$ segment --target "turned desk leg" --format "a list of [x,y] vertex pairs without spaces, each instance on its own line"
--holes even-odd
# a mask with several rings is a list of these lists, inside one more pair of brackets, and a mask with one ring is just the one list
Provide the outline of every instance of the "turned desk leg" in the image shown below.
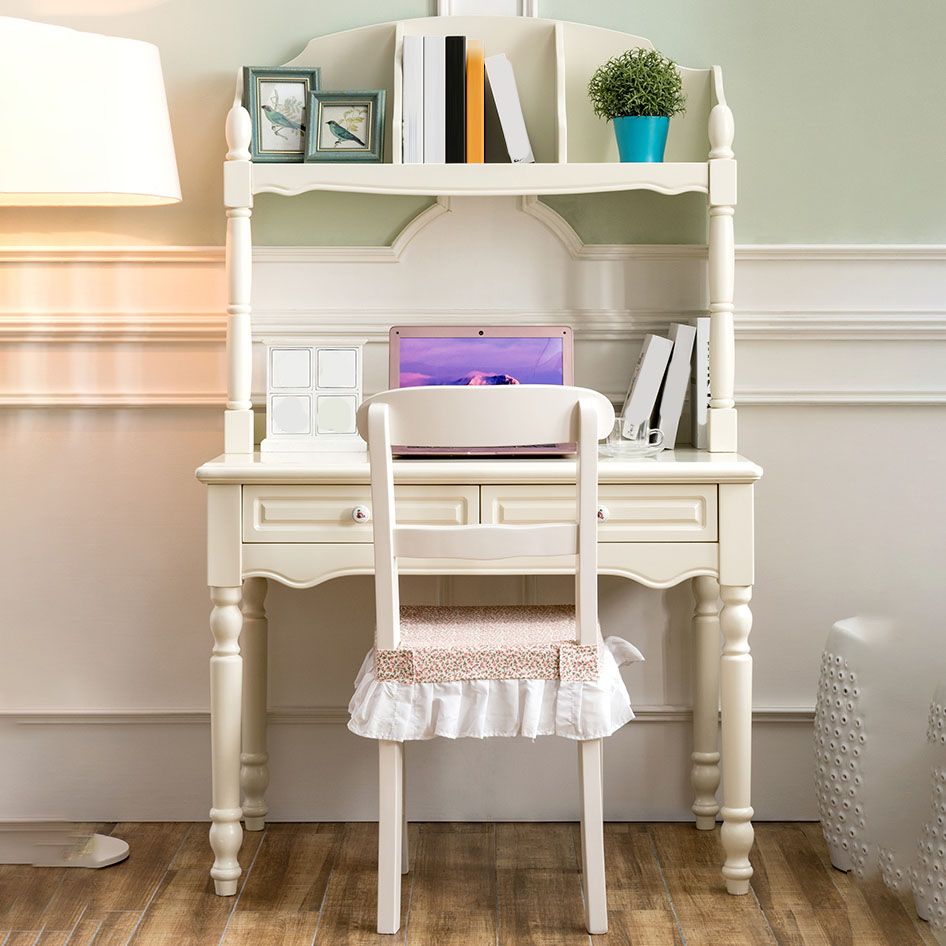
[[267,651],[268,623],[265,611],[265,599],[269,585],[265,578],[254,577],[245,580],[243,590],[243,627],[240,640],[243,662],[242,721],[242,746],[240,779],[243,795],[242,809],[246,831],[259,831],[263,829],[268,811],[265,796],[269,781],[266,722],[267,704]]
[[691,782],[694,793],[693,811],[697,830],[714,830],[719,808],[716,795],[720,780],[718,736],[720,642],[718,601],[719,585],[714,577],[702,576],[694,579],[692,583],[695,601],[692,629],[694,662],[693,669],[693,739]]
[[240,605],[243,590],[237,587],[211,587],[213,607],[210,622],[214,645],[210,662],[211,694],[212,797],[210,841],[215,857],[211,873],[217,894],[223,896],[235,895],[241,871],[238,856],[242,841],[240,794],[240,763],[242,660],[240,655],[239,640],[243,620]]
[[747,894],[753,870],[748,857],[755,837],[752,825],[751,789],[752,660],[748,641],[752,620],[749,604],[752,586],[721,585],[720,592],[723,606],[719,618],[724,641],[720,675],[721,688],[723,796],[721,840],[727,857],[722,870],[729,894]]

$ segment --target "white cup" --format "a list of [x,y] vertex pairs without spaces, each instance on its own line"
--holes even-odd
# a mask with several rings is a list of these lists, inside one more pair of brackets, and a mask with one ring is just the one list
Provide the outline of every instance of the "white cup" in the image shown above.
[[658,429],[651,429],[647,422],[625,425],[624,417],[617,417],[611,432],[607,439],[608,452],[618,455],[622,454],[631,455],[638,453],[653,453],[659,450],[663,443],[663,433]]

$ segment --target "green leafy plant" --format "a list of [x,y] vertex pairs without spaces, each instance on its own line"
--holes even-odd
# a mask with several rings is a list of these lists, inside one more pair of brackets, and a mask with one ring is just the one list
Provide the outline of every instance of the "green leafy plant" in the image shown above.
[[635,48],[609,60],[597,69],[589,82],[588,93],[596,114],[608,120],[626,116],[670,116],[684,112],[686,99],[682,89],[681,77],[673,61],[654,50]]

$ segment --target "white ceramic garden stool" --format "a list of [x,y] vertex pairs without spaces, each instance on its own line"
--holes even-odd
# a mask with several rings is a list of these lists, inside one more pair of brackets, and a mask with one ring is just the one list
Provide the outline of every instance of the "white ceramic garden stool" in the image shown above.
[[867,646],[864,629],[858,619],[837,622],[829,634],[822,657],[815,713],[816,782],[820,821],[833,866],[843,871],[865,866],[870,850],[866,837],[866,820],[864,811],[862,762],[867,736],[858,670],[862,664]]
[[917,844],[917,856],[910,876],[914,899],[918,916],[929,922],[938,942],[946,945],[946,754],[943,750],[946,746],[946,685],[941,684],[935,692],[929,711],[927,734],[927,742],[935,756],[931,769],[931,817],[923,824]]
[[[815,720],[816,777],[820,816],[832,863],[838,870],[853,870],[862,877],[879,871],[888,887],[899,892],[905,892],[916,874],[917,840],[929,819],[929,751],[921,735],[929,710],[928,695],[946,674],[946,656],[939,640],[940,632],[916,618],[898,620],[860,617],[838,622],[830,632],[822,661]],[[926,853],[946,864],[946,850],[934,843]],[[935,815],[928,828],[942,837],[946,827],[937,824]],[[934,795],[934,810],[944,802]]]

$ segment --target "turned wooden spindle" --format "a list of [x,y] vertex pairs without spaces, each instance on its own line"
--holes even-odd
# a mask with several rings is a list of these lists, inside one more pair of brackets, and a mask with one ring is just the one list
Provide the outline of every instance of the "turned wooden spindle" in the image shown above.
[[695,606],[692,622],[694,682],[693,687],[693,749],[691,759],[691,784],[694,791],[693,811],[697,828],[701,830],[713,830],[719,809],[716,795],[720,780],[718,737],[720,634],[718,604],[719,584],[713,576],[701,576],[692,580]]
[[241,871],[238,856],[242,841],[239,769],[226,763],[240,755],[241,723],[238,714],[226,712],[226,708],[239,704],[242,685],[242,659],[240,655],[239,640],[243,621],[240,605],[243,590],[238,587],[211,587],[212,610],[209,624],[215,642],[210,662],[212,712],[211,745],[213,760],[213,773],[210,841],[215,857],[211,872],[217,894],[224,896],[235,895]]
[[265,578],[254,577],[245,579],[243,593],[243,628],[240,640],[243,662],[241,784],[243,795],[243,812],[245,828],[249,831],[263,830],[268,810],[265,795],[269,782],[267,743],[267,676],[268,624],[265,609],[265,599],[269,585]]
[[754,838],[751,802],[751,712],[752,660],[748,641],[752,620],[750,608],[751,586],[720,585],[721,602],[720,625],[724,640],[720,674],[722,685],[722,753],[726,768],[722,814],[721,842],[727,855],[722,871],[730,894],[748,894],[750,877],[754,873],[748,857]]

